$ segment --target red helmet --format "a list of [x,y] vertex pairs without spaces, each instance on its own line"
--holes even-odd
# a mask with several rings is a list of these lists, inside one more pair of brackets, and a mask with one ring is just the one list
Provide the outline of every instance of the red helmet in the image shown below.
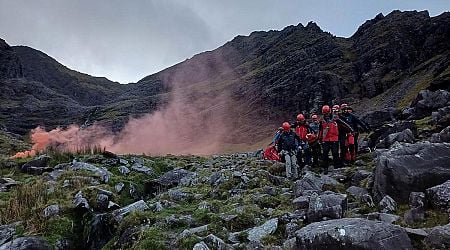
[[339,105],[335,105],[332,107],[333,111],[335,110],[339,110],[340,108],[340,106]]
[[298,114],[297,117],[297,121],[304,121],[305,119],[304,115],[302,114]]
[[325,104],[322,108],[322,113],[325,114],[329,114],[331,110],[330,111],[330,106],[326,105]]
[[289,123],[288,122],[284,122],[282,125],[283,130],[285,131],[289,131],[291,127]]
[[313,114],[311,118],[313,119],[311,120],[318,120],[318,116],[315,114],[314,115]]

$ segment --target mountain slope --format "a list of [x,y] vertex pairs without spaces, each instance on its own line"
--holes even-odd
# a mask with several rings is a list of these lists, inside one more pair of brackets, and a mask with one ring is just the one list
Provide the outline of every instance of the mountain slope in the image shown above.
[[[120,85],[103,78],[95,78],[68,69],[41,52],[25,47],[0,46],[0,61],[4,62],[0,71],[3,105],[0,111],[0,121],[11,131],[23,133],[31,127],[41,124],[51,127],[73,123],[83,124],[98,121],[111,125],[116,132],[121,129],[130,116],[139,116],[176,105],[167,111],[182,116],[195,113],[194,121],[188,125],[200,134],[205,124],[212,124],[224,134],[223,145],[261,145],[273,134],[273,129],[299,112],[316,113],[323,104],[346,102],[353,104],[359,113],[385,107],[405,108],[422,88],[448,88],[450,79],[450,12],[431,18],[427,12],[395,11],[386,16],[381,14],[366,22],[349,38],[341,38],[322,31],[313,21],[305,25],[290,26],[280,31],[254,32],[247,36],[239,36],[215,50],[202,53],[158,73],[146,77],[134,84]],[[22,109],[16,107],[25,104],[29,107]],[[59,110],[54,113],[47,110]]]

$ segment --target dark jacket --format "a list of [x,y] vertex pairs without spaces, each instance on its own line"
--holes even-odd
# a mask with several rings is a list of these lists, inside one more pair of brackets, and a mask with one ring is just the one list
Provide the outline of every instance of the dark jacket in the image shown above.
[[355,132],[358,131],[358,127],[361,127],[363,130],[368,131],[370,130],[370,127],[356,116],[350,113],[342,113],[340,117],[343,121],[344,121],[349,125],[350,125]]
[[288,132],[283,131],[280,136],[277,143],[278,151],[279,152],[281,152],[283,150],[291,151],[295,151],[297,148],[300,142],[300,138],[299,137],[294,131],[291,130]]

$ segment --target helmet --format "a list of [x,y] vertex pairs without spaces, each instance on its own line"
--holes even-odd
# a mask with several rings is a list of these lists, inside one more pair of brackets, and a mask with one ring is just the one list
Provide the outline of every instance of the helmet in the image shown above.
[[311,118],[313,119],[311,120],[318,120],[318,116],[315,114],[314,115],[313,114]]
[[343,105],[342,103],[340,108],[343,110],[347,108],[348,106],[348,104],[344,103]]
[[285,131],[289,131],[291,127],[289,123],[288,122],[284,122],[282,125],[283,130]]
[[333,111],[335,110],[339,110],[340,108],[340,106],[339,105],[335,105],[332,107]]
[[304,115],[302,114],[298,114],[297,117],[297,121],[304,121],[305,119]]
[[330,106],[326,105],[325,104],[322,108],[322,113],[325,114],[329,114],[331,110],[330,111]]

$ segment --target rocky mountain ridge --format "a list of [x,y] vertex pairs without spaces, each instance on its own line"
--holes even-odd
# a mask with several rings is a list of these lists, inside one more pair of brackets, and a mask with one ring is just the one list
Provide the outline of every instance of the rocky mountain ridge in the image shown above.
[[450,36],[450,14],[446,12],[433,18],[425,11],[394,11],[385,17],[381,14],[363,24],[350,38],[341,38],[322,31],[313,21],[305,25],[290,26],[280,31],[254,32],[247,36],[239,36],[215,50],[202,53],[158,73],[146,77],[134,84],[120,85],[101,78],[93,78],[67,69],[42,53],[26,47],[9,47],[2,42],[1,60],[5,62],[2,67],[0,121],[9,131],[22,134],[37,125],[45,125],[49,128],[73,123],[88,124],[97,121],[110,124],[115,132],[121,129],[130,116],[138,116],[163,108],[175,98],[181,98],[193,103],[201,113],[205,113],[203,122],[208,122],[209,114],[220,113],[225,127],[230,128],[225,143],[234,144],[244,143],[251,144],[263,141],[272,135],[274,127],[299,112],[315,112],[325,103],[351,102],[360,114],[373,110],[389,108],[404,110],[421,89],[448,89],[450,74],[449,62],[450,56],[448,40]]

